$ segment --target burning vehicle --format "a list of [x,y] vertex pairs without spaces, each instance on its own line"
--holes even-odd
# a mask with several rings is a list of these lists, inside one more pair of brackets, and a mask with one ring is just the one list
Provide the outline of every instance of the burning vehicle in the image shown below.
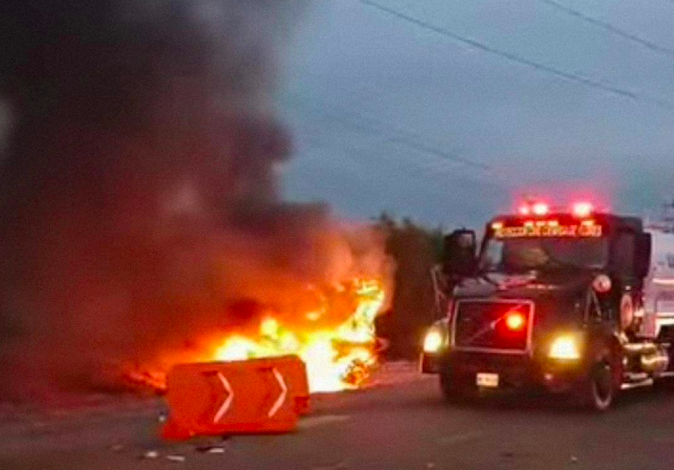
[[645,292],[651,290],[652,238],[640,219],[595,211],[589,203],[578,203],[568,210],[551,208],[548,204],[539,202],[523,206],[519,213],[497,216],[486,225],[484,238],[478,253],[475,232],[461,229],[446,237],[444,273],[451,280],[450,303],[446,317],[432,326],[425,337],[421,362],[422,372],[439,374],[442,392],[449,400],[487,390],[539,390],[573,397],[580,404],[602,411],[609,408],[620,390],[647,385],[673,374],[671,342],[673,332],[666,313],[645,306]]

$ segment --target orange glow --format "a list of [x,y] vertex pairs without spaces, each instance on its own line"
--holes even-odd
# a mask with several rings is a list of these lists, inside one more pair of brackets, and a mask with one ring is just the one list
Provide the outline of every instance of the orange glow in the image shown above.
[[[221,340],[214,350],[210,360],[227,361],[288,355],[297,355],[306,363],[311,392],[324,392],[358,388],[368,376],[370,370],[376,363],[374,321],[384,305],[385,294],[380,283],[376,281],[357,281],[355,287],[356,307],[346,321],[336,326],[296,327],[277,318],[271,314],[262,320],[256,334],[248,335],[231,335]],[[308,312],[305,318],[315,322],[320,318],[317,312]]]
[[520,330],[524,327],[526,320],[524,316],[519,312],[514,311],[506,314],[505,321],[507,327],[511,330],[516,331]]
[[501,230],[504,226],[503,222],[494,222],[492,225],[492,229],[495,230]]
[[589,217],[592,213],[594,208],[593,208],[592,204],[585,202],[580,202],[575,204],[574,205],[572,211],[574,216],[581,218]]

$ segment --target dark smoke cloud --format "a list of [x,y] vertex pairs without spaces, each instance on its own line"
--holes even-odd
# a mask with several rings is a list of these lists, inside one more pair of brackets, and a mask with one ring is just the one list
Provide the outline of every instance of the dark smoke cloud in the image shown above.
[[194,349],[203,333],[244,327],[270,306],[287,312],[297,308],[295,293],[312,283],[331,284],[361,271],[379,272],[383,264],[375,235],[354,234],[333,222],[324,207],[288,205],[279,200],[276,174],[291,152],[290,135],[273,116],[272,103],[280,47],[305,3],[297,0],[2,0],[0,8],[0,86],[12,113],[12,133],[4,148],[0,179],[0,397],[28,396],[53,390],[115,385],[119,365],[159,362],[164,352]]

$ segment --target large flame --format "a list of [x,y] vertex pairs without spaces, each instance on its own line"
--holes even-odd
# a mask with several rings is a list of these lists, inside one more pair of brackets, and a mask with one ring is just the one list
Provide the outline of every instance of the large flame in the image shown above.
[[[385,300],[385,292],[380,282],[371,280],[360,280],[351,284],[355,290],[355,310],[350,312],[347,320],[333,327],[319,326],[315,328],[307,327],[305,322],[302,327],[286,324],[271,314],[261,321],[258,332],[253,335],[245,335],[237,334],[226,337],[216,349],[211,360],[226,361],[278,356],[293,354],[299,356],[306,364],[311,392],[337,391],[359,387],[367,377],[371,368],[377,363],[375,330],[374,325],[376,316],[380,313]],[[311,324],[318,324],[325,311],[311,311],[305,313],[305,319]],[[326,304],[325,309],[332,308]]]

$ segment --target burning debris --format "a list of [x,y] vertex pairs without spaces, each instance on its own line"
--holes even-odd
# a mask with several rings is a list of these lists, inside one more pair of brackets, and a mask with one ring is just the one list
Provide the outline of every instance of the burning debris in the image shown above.
[[272,315],[262,320],[258,333],[254,339],[244,336],[230,336],[215,352],[214,357],[218,360],[240,360],[259,357],[278,356],[292,354],[300,356],[307,365],[310,390],[314,392],[319,391],[331,391],[358,387],[367,378],[369,369],[377,362],[374,352],[375,341],[374,320],[381,310],[386,295],[378,282],[355,281],[348,287],[341,286],[341,291],[354,296],[356,301],[352,313],[343,323],[336,326],[322,326],[311,323],[319,322],[324,315],[330,318],[338,317],[329,310],[335,305],[326,305],[321,310],[309,312],[306,316],[307,322],[302,326],[290,327],[281,325]]
[[0,87],[11,113],[12,131],[0,162],[0,365],[2,397],[42,396],[56,390],[127,387],[130,382],[160,388],[167,367],[183,360],[249,357],[293,351],[306,359],[317,389],[335,389],[355,380],[373,360],[371,327],[387,292],[387,264],[379,236],[368,229],[348,227],[333,220],[325,207],[283,203],[279,196],[277,172],[292,150],[288,133],[273,117],[273,92],[281,45],[305,2],[293,0],[159,0],[151,2],[124,0],[4,0],[0,8],[3,53],[0,59]]

